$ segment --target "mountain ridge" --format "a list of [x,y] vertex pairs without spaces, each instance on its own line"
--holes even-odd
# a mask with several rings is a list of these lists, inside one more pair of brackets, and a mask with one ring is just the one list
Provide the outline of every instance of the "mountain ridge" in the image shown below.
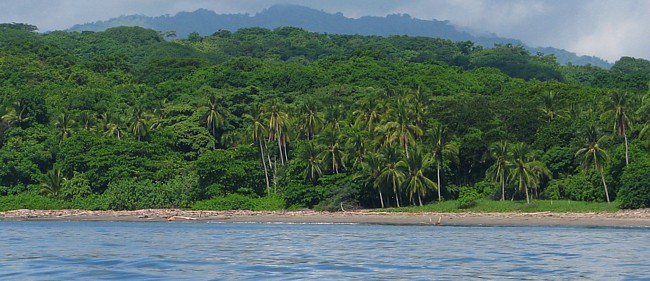
[[235,31],[242,28],[255,27],[262,27],[272,29],[284,26],[295,26],[313,32],[336,34],[351,34],[383,36],[398,35],[433,37],[448,39],[454,41],[471,41],[478,45],[489,48],[497,44],[523,45],[531,54],[554,54],[560,64],[585,65],[589,64],[608,69],[612,64],[600,58],[592,56],[581,56],[565,50],[551,47],[531,47],[516,39],[493,36],[476,36],[461,30],[448,21],[416,19],[407,14],[392,14],[384,17],[372,16],[364,16],[356,19],[346,17],[341,13],[330,13],[299,5],[278,4],[265,9],[253,15],[247,14],[218,14],[213,11],[205,9],[199,9],[192,12],[180,12],[174,15],[165,15],[154,17],[139,15],[125,15],[107,20],[75,25],[66,31],[102,31],[111,27],[122,26],[137,26],[153,29],[161,32],[174,31],[178,37],[183,38],[195,31],[204,37],[220,30]]

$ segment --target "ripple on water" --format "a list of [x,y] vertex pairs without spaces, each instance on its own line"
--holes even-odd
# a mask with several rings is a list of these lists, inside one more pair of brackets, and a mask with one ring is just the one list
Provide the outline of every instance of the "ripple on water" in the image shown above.
[[493,279],[650,279],[650,261],[647,255],[650,250],[650,231],[646,229],[536,227],[450,227],[341,224],[264,224],[216,223],[50,222],[18,222],[0,221],[0,279],[18,280],[87,279],[152,280],[168,279],[263,280],[345,279],[349,280],[392,279],[426,280]]

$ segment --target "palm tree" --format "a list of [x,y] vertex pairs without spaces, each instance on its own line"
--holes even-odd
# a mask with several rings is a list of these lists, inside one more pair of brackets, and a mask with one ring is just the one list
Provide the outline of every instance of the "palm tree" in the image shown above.
[[374,131],[376,125],[380,120],[382,106],[378,99],[372,96],[361,99],[356,102],[357,110],[353,111],[353,115],[357,116],[355,121],[355,125],[370,132]]
[[527,203],[530,203],[529,188],[537,188],[538,185],[542,176],[547,176],[551,173],[542,162],[534,160],[530,155],[528,146],[524,143],[515,143],[511,148],[513,163],[510,173],[512,180],[518,183],[519,189],[525,191]]
[[649,136],[650,136],[650,95],[646,95],[641,98],[640,102],[641,106],[638,108],[637,112],[637,116],[639,116],[641,120],[646,120],[646,122],[644,123],[642,128],[639,133],[638,138],[643,139]]
[[340,131],[345,125],[345,110],[342,105],[333,105],[326,108],[324,120],[325,126],[331,129],[336,131]]
[[265,141],[265,136],[268,132],[266,125],[266,121],[263,117],[264,113],[259,107],[260,106],[255,106],[252,112],[253,115],[248,114],[244,114],[243,118],[247,120],[248,124],[248,135],[258,147],[260,152],[261,160],[264,169],[266,184],[267,191],[267,195],[270,195],[270,183],[268,171],[266,162],[265,157],[264,149],[266,145]]
[[131,115],[129,131],[137,137],[138,141],[141,141],[141,138],[147,136],[149,132],[149,120],[151,119],[151,115],[149,113],[145,112],[144,108],[140,106],[137,106],[133,108]]
[[377,180],[382,172],[384,162],[383,155],[378,153],[370,152],[361,164],[362,168],[361,169],[356,176],[364,179],[366,186],[371,185],[378,192],[382,208],[384,208],[384,200],[380,181]]
[[92,130],[94,127],[96,122],[96,118],[93,114],[92,111],[86,110],[82,110],[77,116],[77,120],[75,123],[79,125],[83,130]]
[[388,146],[384,148],[384,164],[380,174],[377,178],[378,183],[382,185],[386,185],[390,186],[395,194],[396,204],[397,202],[397,207],[401,207],[400,204],[400,189],[405,180],[405,176],[404,171],[407,167],[407,165],[403,160],[399,152],[396,148],[392,146]]
[[438,185],[430,179],[424,175],[424,170],[428,168],[431,164],[432,160],[423,153],[421,149],[415,149],[411,155],[406,161],[408,170],[404,184],[405,188],[408,192],[412,201],[413,194],[417,194],[419,205],[422,206],[422,197],[426,196],[428,190],[435,188],[439,190],[439,185]]
[[351,167],[355,169],[361,169],[364,160],[368,149],[367,144],[369,138],[367,132],[359,129],[355,127],[352,131],[348,132],[345,145],[346,156],[344,162],[351,163]]
[[266,120],[268,120],[268,129],[269,127],[268,136],[268,141],[276,140],[278,144],[279,156],[281,160],[281,163],[284,167],[285,161],[288,161],[288,157],[286,154],[286,144],[288,140],[287,133],[287,124],[289,117],[288,113],[284,109],[282,105],[279,101],[273,101],[268,104],[268,108],[266,110]]
[[555,119],[556,118],[561,117],[560,111],[559,111],[557,107],[558,99],[556,92],[550,91],[542,95],[542,105],[541,110],[545,115],[549,123]]
[[205,122],[206,126],[210,131],[215,139],[215,146],[212,148],[216,148],[216,141],[218,140],[216,131],[222,126],[224,125],[223,109],[218,99],[214,94],[208,98],[208,103],[201,108],[205,111],[202,117],[202,122]]
[[55,120],[54,124],[58,131],[60,136],[60,142],[62,142],[67,138],[71,136],[72,132],[72,126],[74,125],[74,121],[70,119],[72,118],[70,116],[67,112],[63,112],[65,113],[60,114],[56,120]]
[[51,197],[58,197],[64,182],[66,179],[63,173],[60,168],[56,167],[51,170],[47,171],[47,173],[42,176],[41,181],[41,192]]
[[315,183],[322,174],[321,165],[322,161],[318,151],[318,147],[311,141],[308,141],[303,148],[300,158],[305,164],[304,177],[305,180],[310,182]]
[[445,159],[449,159],[453,161],[457,161],[459,153],[459,146],[455,143],[447,141],[447,127],[440,124],[437,124],[433,126],[430,134],[433,141],[432,147],[432,151],[433,159],[436,163],[437,179],[437,183],[438,201],[442,201],[441,192],[442,187],[441,176],[441,168],[442,164]]
[[410,156],[408,151],[409,145],[414,146],[416,143],[416,137],[422,135],[422,129],[413,123],[414,117],[413,111],[408,102],[402,99],[397,99],[397,100],[393,108],[389,109],[388,116],[389,114],[388,120],[392,120],[375,129],[384,134],[385,140],[389,144],[397,139],[404,148],[407,159]]
[[510,149],[509,151],[510,144],[506,141],[500,141],[491,144],[488,148],[489,155],[495,162],[487,169],[486,173],[486,177],[496,182],[499,182],[501,187],[501,201],[505,201],[505,188],[507,177],[507,173],[512,163],[510,159]]
[[297,126],[299,130],[301,135],[305,136],[307,140],[313,139],[316,134],[323,124],[323,119],[322,115],[318,110],[317,104],[313,100],[309,100],[299,106],[299,122]]
[[625,157],[626,165],[629,165],[629,149],[628,144],[627,131],[631,126],[631,120],[629,114],[629,110],[628,106],[629,100],[628,94],[624,92],[614,92],[610,98],[609,109],[603,115],[610,118],[614,120],[614,124],[613,128],[615,133],[619,136],[621,136],[624,138],[625,148]]
[[125,134],[124,127],[125,120],[123,114],[117,114],[106,112],[100,116],[102,123],[103,130],[102,131],[104,135],[109,136],[115,136],[118,140],[122,138]]
[[27,111],[27,107],[20,102],[16,102],[7,111],[1,118],[5,122],[6,122],[8,126],[21,126],[26,125],[30,121],[31,117],[28,116]]
[[606,150],[601,147],[602,142],[606,141],[606,136],[599,137],[596,127],[590,124],[587,128],[585,136],[587,142],[586,146],[580,149],[575,153],[575,157],[579,160],[583,169],[588,169],[593,165],[594,169],[598,172],[601,178],[606,197],[607,202],[610,203],[610,199],[606,182],[604,175],[604,164],[609,161],[609,156]]
[[413,114],[415,118],[414,123],[417,126],[421,128],[424,126],[424,120],[429,110],[428,106],[430,102],[428,97],[425,93],[421,91],[419,85],[418,88],[410,93],[409,92],[408,98],[410,103],[414,105],[413,108]]
[[341,148],[341,143],[343,140],[343,135],[333,129],[327,129],[319,135],[318,139],[320,144],[326,148],[321,155],[323,163],[331,164],[332,171],[339,175],[339,169],[343,168],[343,159],[345,156],[345,152]]

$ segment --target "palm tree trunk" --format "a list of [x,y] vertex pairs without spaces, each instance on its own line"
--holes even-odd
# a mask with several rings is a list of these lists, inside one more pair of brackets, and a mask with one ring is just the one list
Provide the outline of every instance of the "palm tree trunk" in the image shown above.
[[440,168],[440,163],[441,162],[437,161],[437,176],[438,186],[437,190],[438,196],[438,201],[441,201],[441,190],[442,186],[441,185]]
[[270,184],[267,167],[266,165],[262,143],[260,140],[259,145],[259,147],[261,155],[261,161],[263,165],[264,169],[266,184],[267,191],[267,195],[270,195]]
[[421,196],[418,192],[418,197],[419,205],[422,206],[423,206],[422,199],[421,200]]
[[213,148],[213,150],[216,150],[216,145],[217,141],[215,129],[213,124],[212,129],[212,135],[214,139]]
[[379,190],[379,194],[381,203],[381,207],[383,210],[384,206],[384,201],[383,196],[381,190]]
[[502,170],[501,180],[502,196],[501,201],[505,201],[505,172],[506,171]]
[[283,154],[285,158],[285,162],[288,163],[289,159],[288,161],[287,145],[287,144],[286,140],[283,139],[282,143],[284,151],[283,150]]
[[404,142],[405,146],[405,152],[407,160],[409,158],[408,147],[408,140],[407,140]]
[[524,185],[523,188],[524,186],[527,202],[529,204],[530,204],[530,200],[529,195],[528,188],[524,183]]
[[279,156],[281,160],[281,163],[284,167],[284,160],[282,146],[281,142],[281,138],[277,122],[275,126],[276,135],[277,143],[278,141]]
[[630,160],[629,149],[627,143],[627,134],[623,134],[623,138],[625,139],[625,166],[630,165]]
[[600,171],[599,169],[599,171],[604,188],[606,194],[606,198],[609,205],[610,202],[610,198],[608,193],[608,189],[606,183],[603,171],[602,172],[602,168]]
[[400,202],[399,195],[397,189],[395,189],[395,195],[396,203],[398,208],[402,206],[400,206]]

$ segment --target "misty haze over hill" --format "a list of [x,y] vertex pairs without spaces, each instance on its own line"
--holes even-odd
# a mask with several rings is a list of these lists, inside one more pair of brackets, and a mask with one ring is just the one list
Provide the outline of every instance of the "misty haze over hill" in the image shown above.
[[262,27],[272,29],[284,26],[291,26],[300,27],[306,30],[319,33],[373,35],[383,36],[396,35],[421,36],[441,38],[457,41],[468,40],[485,47],[491,47],[495,44],[509,44],[525,46],[533,54],[541,53],[555,55],[559,63],[564,64],[571,63],[577,65],[584,65],[589,64],[605,68],[610,68],[611,64],[604,60],[593,56],[578,56],[574,53],[552,47],[538,48],[527,46],[519,40],[494,36],[476,36],[462,30],[446,21],[416,19],[404,14],[390,15],[383,17],[367,16],[356,19],[344,17],[341,13],[332,14],[302,6],[292,5],[275,5],[254,15],[244,14],[220,14],[204,9],[200,9],[193,12],[180,12],[173,16],[167,15],[152,17],[140,15],[130,15],[122,16],[105,21],[75,25],[67,31],[102,31],[110,27],[123,26],[139,26],[160,31],[175,31],[178,38],[184,38],[192,32],[196,32],[203,36],[208,36],[219,30],[235,31],[241,28],[254,27]]

